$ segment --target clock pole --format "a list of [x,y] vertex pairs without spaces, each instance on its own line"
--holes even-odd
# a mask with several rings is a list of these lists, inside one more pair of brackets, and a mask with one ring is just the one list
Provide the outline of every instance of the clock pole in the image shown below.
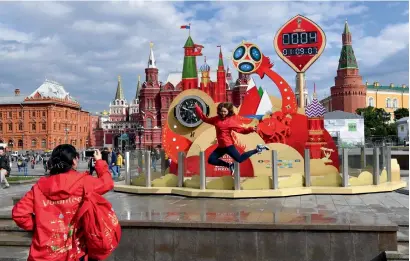
[[304,72],[297,72],[296,79],[296,89],[300,90],[299,91],[299,108],[304,108],[305,106],[304,87],[305,89],[305,77]]

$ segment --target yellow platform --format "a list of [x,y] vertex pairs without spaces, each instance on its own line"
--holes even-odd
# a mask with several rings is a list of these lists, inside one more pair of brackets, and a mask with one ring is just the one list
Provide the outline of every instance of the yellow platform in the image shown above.
[[253,198],[276,197],[280,197],[300,195],[319,194],[341,194],[348,195],[381,192],[390,192],[407,186],[407,183],[403,181],[396,181],[394,182],[388,182],[377,185],[370,185],[347,187],[323,187],[319,186],[309,187],[284,188],[275,190],[271,189],[261,190],[217,190],[209,189],[203,190],[190,188],[168,187],[153,187],[149,188],[145,187],[129,185],[114,185],[114,191],[131,193],[136,194],[157,194],[162,195],[167,194],[194,197],[223,198]]

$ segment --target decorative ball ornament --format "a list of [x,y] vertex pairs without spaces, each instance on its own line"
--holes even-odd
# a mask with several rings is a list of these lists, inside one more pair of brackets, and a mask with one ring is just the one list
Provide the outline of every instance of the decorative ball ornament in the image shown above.
[[192,95],[189,95],[180,100],[180,101],[175,107],[174,111],[174,115],[179,122],[185,127],[194,128],[200,125],[202,122],[196,114],[195,111],[195,105],[197,104],[202,110],[205,115],[209,115],[209,107],[200,97]]
[[251,74],[258,70],[262,62],[263,56],[258,46],[252,43],[243,41],[233,52],[232,60],[235,67],[239,72],[247,74]]

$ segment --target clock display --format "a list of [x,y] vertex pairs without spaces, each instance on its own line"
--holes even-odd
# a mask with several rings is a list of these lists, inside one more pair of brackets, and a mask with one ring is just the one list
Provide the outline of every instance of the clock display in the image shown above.
[[305,72],[318,58],[324,50],[326,43],[326,37],[323,31],[319,26],[309,19],[301,15],[297,15],[291,19],[280,28],[275,37],[274,42],[275,49],[279,57],[287,63],[297,73]]
[[286,33],[282,34],[282,41],[283,45],[291,45],[306,44],[310,44],[317,43],[318,39],[317,32],[295,32],[293,33]]
[[315,55],[319,52],[318,51],[317,47],[303,47],[299,48],[286,48],[282,50],[282,54],[285,56],[302,55]]
[[175,116],[180,123],[184,126],[187,127],[191,127],[191,128],[199,126],[202,122],[196,114],[194,109],[196,104],[200,107],[205,115],[209,115],[209,109],[208,107],[202,99],[196,96],[185,96],[179,103],[175,108],[174,111]]

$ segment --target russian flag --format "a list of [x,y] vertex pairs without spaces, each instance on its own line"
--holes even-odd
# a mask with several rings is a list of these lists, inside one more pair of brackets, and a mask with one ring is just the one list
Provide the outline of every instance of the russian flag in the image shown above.
[[190,25],[183,25],[179,28],[182,29],[190,29]]

